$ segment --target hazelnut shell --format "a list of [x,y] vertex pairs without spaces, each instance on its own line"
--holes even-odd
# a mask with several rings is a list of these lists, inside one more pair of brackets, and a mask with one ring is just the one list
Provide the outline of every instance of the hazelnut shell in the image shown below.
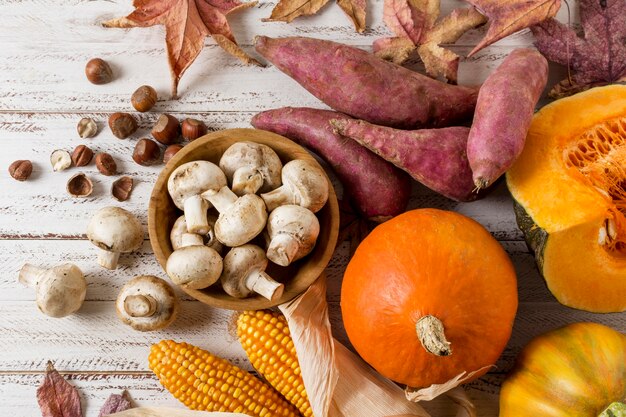
[[83,173],[78,173],[73,176],[68,180],[66,188],[69,194],[75,197],[86,197],[92,194],[93,189],[93,185],[90,179]]

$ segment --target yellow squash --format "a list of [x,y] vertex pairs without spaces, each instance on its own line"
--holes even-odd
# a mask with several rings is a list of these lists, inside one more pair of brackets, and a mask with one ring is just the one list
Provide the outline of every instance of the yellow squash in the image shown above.
[[540,270],[550,290],[560,302],[568,306],[594,312],[616,312],[626,310],[626,85],[613,85],[593,89],[555,102],[543,108],[535,115],[529,131],[523,153],[507,174],[507,184],[516,204],[515,209],[518,223],[535,255]]
[[536,338],[527,345],[520,355],[515,369],[502,386],[500,397],[500,417],[622,417],[626,415],[626,336],[602,325],[591,323],[576,323],[550,332]]

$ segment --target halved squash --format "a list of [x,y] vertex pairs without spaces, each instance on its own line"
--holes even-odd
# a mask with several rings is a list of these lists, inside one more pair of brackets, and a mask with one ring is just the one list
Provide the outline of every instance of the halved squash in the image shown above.
[[612,85],[594,89],[548,104],[534,116],[522,154],[507,174],[507,184],[514,199],[517,221],[535,255],[537,263],[550,291],[564,305],[593,312],[617,312],[626,310],[626,85]]

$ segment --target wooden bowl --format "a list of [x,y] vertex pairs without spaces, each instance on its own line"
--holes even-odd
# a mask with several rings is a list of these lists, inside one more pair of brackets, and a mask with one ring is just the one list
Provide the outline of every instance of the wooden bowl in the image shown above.
[[[181,164],[196,160],[207,160],[217,165],[221,156],[234,142],[251,141],[267,145],[273,148],[283,163],[296,159],[303,159],[319,164],[305,149],[282,136],[267,131],[252,129],[229,129],[208,134],[188,144],[173,157],[164,168],[156,181],[151,195],[148,212],[148,221],[150,242],[158,261],[164,270],[168,258],[173,251],[170,240],[170,231],[175,221],[182,213],[174,204],[169,195],[167,188],[167,182],[170,175]],[[285,284],[283,296],[278,300],[272,302],[258,295],[243,299],[237,299],[226,294],[218,283],[206,289],[200,290],[183,289],[186,293],[207,305],[234,310],[251,310],[267,308],[287,302],[307,289],[322,273],[330,260],[336,245],[339,227],[339,211],[337,199],[329,179],[329,200],[317,214],[320,224],[320,233],[315,247],[312,253],[287,267],[281,267],[270,262],[267,271],[273,278]]]

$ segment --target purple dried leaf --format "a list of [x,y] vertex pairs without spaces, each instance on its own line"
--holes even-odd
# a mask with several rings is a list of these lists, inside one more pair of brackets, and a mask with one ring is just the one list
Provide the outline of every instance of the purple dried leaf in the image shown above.
[[549,60],[567,66],[574,72],[568,78],[562,81],[551,91],[551,96],[560,97],[578,92],[594,86],[606,84],[618,81],[626,77],[626,0],[580,0],[580,14],[584,37],[579,37],[573,29],[553,19],[548,20],[531,28],[536,38],[535,45]]
[[125,390],[121,395],[119,394],[111,394],[105,402],[100,411],[99,417],[103,417],[112,414],[130,409],[132,406],[128,394]]
[[75,387],[68,383],[54,368],[52,362],[48,362],[46,373],[42,382],[37,391],[37,398],[42,415],[42,417],[82,417],[81,407],[79,394]]

